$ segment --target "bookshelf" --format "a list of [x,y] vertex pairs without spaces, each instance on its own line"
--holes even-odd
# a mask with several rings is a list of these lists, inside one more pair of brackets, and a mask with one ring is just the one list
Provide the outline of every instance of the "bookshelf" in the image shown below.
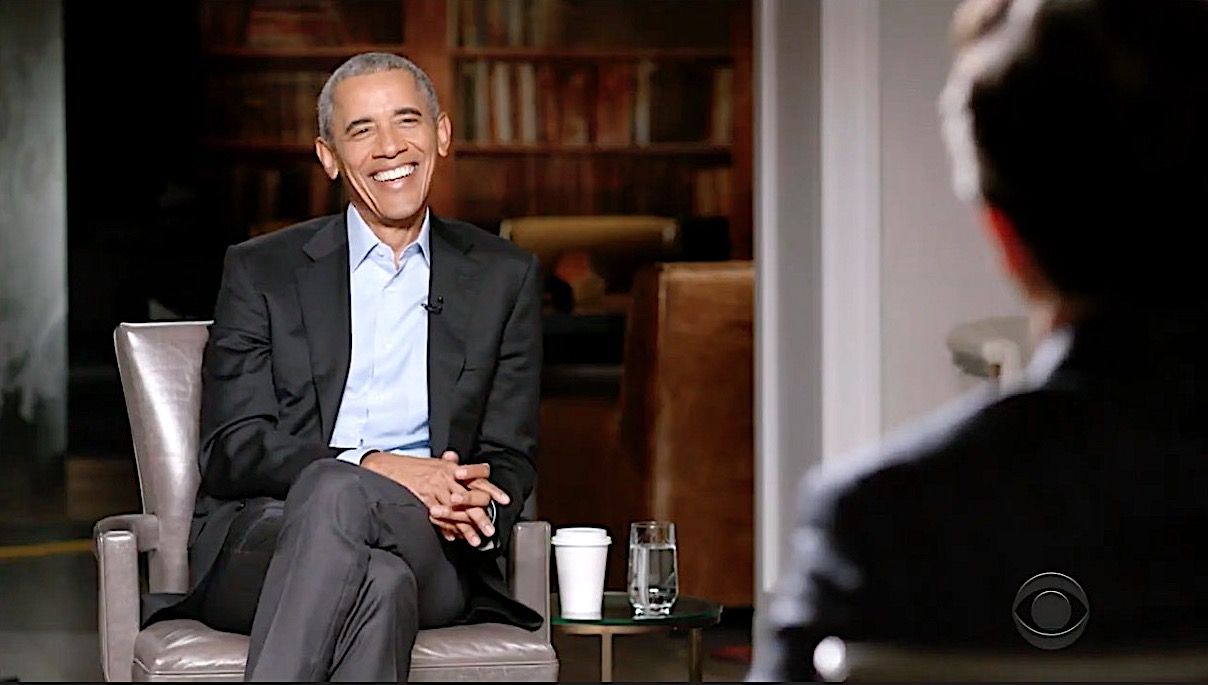
[[730,51],[713,48],[637,48],[625,50],[605,49],[551,49],[532,47],[459,47],[452,48],[451,55],[456,59],[532,60],[637,61],[645,59],[670,60],[709,60],[723,62],[731,59]]
[[454,118],[454,165],[458,212],[466,219],[487,225],[509,216],[555,214],[661,214],[688,220],[723,218],[728,224],[732,257],[747,258],[751,255],[750,146],[751,57],[750,2],[739,0],[672,2],[664,0],[450,0],[447,6],[446,49],[453,95],[445,105]]
[[751,251],[751,5],[747,0],[236,0],[199,0],[206,104],[202,176],[222,221],[252,234],[341,208],[346,200],[337,184],[328,183],[314,157],[315,99],[327,75],[349,55],[375,50],[407,55],[428,71],[453,122],[454,142],[451,158],[439,164],[431,201],[436,211],[492,228],[511,216],[551,214],[645,213],[726,221],[733,258],[749,258]]
[[398,43],[386,43],[378,44],[364,43],[358,44],[327,46],[291,46],[261,48],[236,45],[220,45],[206,51],[206,56],[212,60],[229,59],[251,59],[311,61],[335,59],[343,59],[351,55],[363,52],[375,51],[401,53],[405,51],[405,45]]
[[677,143],[655,143],[640,147],[631,145],[613,146],[596,144],[568,145],[538,143],[494,144],[479,144],[462,142],[457,148],[461,155],[522,155],[527,154],[540,155],[563,154],[598,155],[636,155],[653,156],[658,155],[717,156],[728,157],[730,153],[730,146],[691,142]]
[[[328,180],[315,157],[313,140],[317,134],[316,98],[329,74],[347,58],[362,52],[377,51],[407,55],[425,67],[436,61],[434,42],[423,38],[431,18],[444,4],[439,0],[196,0],[202,40],[199,58],[204,74],[204,122],[199,180],[204,195],[212,199],[213,220],[227,227],[233,237],[261,234],[318,215],[340,211],[348,200],[339,184]],[[436,184],[433,201],[439,206],[452,204],[451,190]]]

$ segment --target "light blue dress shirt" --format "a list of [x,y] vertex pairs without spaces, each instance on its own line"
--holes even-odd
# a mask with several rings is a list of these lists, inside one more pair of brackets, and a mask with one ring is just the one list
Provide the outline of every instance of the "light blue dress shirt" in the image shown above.
[[[431,457],[428,394],[428,312],[424,307],[428,302],[430,279],[430,212],[426,214],[417,241],[405,247],[396,268],[392,249],[377,238],[351,203],[346,212],[349,253],[352,345],[349,372],[329,446],[348,448],[336,458],[359,466],[366,453],[376,450],[411,456]],[[488,551],[496,547],[493,540],[484,538],[478,549]],[[493,524],[497,511],[493,500],[486,509]]]
[[414,456],[431,456],[427,375],[428,313],[424,308],[428,301],[430,266],[430,216],[426,213],[418,239],[405,248],[396,268],[392,248],[380,241],[350,203],[347,210],[351,308],[351,354],[349,372],[329,446],[349,448],[337,458],[357,465],[368,451],[378,450]]

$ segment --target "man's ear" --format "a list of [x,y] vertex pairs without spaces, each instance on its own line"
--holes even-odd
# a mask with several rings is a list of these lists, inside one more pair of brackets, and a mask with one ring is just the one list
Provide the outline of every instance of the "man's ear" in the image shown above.
[[331,180],[337,179],[339,172],[339,168],[336,155],[327,142],[321,137],[315,138],[315,152],[324,170]]
[[437,151],[440,157],[446,157],[449,152],[452,134],[451,120],[446,112],[442,112],[438,115],[437,122]]
[[1027,283],[1033,278],[1035,269],[1034,262],[1031,252],[1021,239],[1013,221],[997,207],[987,204],[983,208],[983,222],[999,255],[1003,267],[1013,279]]

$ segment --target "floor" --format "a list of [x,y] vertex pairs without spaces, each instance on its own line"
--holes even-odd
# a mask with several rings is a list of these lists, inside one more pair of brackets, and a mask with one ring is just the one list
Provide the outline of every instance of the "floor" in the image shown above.
[[[130,466],[114,460],[81,460],[69,465],[67,483],[61,491],[45,493],[21,492],[8,488],[0,499],[0,680],[16,678],[22,681],[102,681],[97,636],[96,565],[86,543],[53,544],[89,539],[93,521],[103,515],[137,509],[137,495],[129,486]],[[615,638],[615,680],[620,681],[684,681],[687,677],[687,635],[655,634]],[[747,668],[744,663],[721,658],[721,650],[750,644],[750,611],[727,611],[722,624],[705,632],[705,681],[742,681]],[[557,635],[554,643],[562,663],[561,682],[599,682],[599,642],[597,638]]]
[[75,552],[50,556],[0,560],[0,677],[17,678],[23,681],[103,681],[99,658],[97,631],[96,569],[92,554]]

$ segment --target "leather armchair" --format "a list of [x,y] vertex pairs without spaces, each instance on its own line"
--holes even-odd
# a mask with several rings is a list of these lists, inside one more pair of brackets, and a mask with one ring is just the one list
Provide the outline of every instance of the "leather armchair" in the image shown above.
[[754,310],[753,267],[750,261],[663,263],[640,270],[636,279],[626,331],[617,456],[608,467],[616,480],[608,495],[614,502],[614,535],[628,536],[627,522],[647,518],[675,521],[677,528],[680,591],[686,594],[702,596],[729,606],[751,606],[754,586],[754,473],[753,344]]
[[[140,555],[146,555],[146,592],[185,592],[188,585],[187,537],[199,475],[196,462],[200,397],[200,363],[208,332],[208,322],[121,324],[115,332],[115,345],[135,451],[144,513],[109,517],[97,523],[94,532],[99,584],[99,633],[104,675],[107,681],[242,681],[248,643],[248,637],[216,631],[194,620],[166,620],[140,630]],[[410,680],[417,681],[481,680],[555,681],[559,665],[549,637],[549,524],[542,522],[522,522],[516,526],[510,558],[509,578],[514,596],[547,619],[538,632],[499,624],[458,626],[420,631],[413,653]]]
[[881,643],[845,642],[829,637],[815,649],[814,663],[820,677],[829,682],[1087,682],[1129,681],[1134,682],[1194,682],[1208,679],[1208,649],[1188,647],[1117,652],[1078,653],[1031,651],[1009,652],[954,650],[928,650]]

